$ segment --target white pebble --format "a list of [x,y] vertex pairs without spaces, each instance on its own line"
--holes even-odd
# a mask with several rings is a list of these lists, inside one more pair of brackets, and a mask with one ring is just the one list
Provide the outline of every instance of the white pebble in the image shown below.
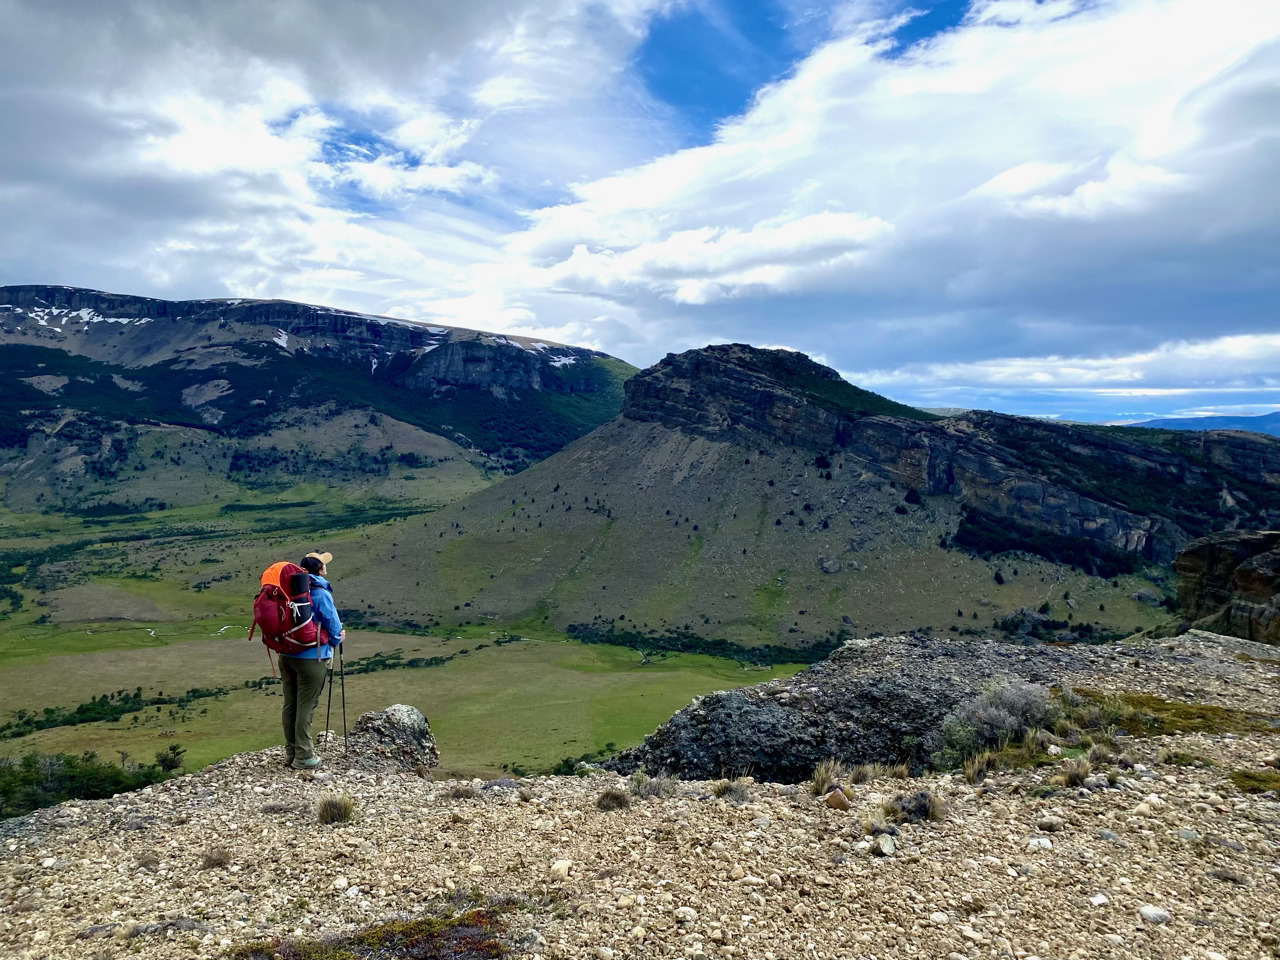
[[1168,911],[1156,906],[1147,904],[1141,907],[1139,913],[1143,920],[1155,924],[1163,924],[1169,922],[1172,918]]

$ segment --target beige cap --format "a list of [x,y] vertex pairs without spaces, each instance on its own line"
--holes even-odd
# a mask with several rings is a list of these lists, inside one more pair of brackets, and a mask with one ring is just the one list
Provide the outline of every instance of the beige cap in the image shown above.
[[328,552],[311,552],[306,555],[306,558],[313,558],[319,560],[322,564],[326,565],[332,561],[333,555]]

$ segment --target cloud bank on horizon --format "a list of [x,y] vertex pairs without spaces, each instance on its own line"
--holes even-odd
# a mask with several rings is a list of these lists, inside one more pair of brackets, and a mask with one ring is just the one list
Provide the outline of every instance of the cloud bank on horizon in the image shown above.
[[257,3],[252,0],[0,0],[0,283],[55,282],[166,297],[278,297],[595,346],[645,366],[665,353],[725,340],[786,345],[818,356],[858,383],[907,402],[1087,419],[1280,410],[1280,4],[1266,0],[951,0],[907,6],[905,0],[402,0]]

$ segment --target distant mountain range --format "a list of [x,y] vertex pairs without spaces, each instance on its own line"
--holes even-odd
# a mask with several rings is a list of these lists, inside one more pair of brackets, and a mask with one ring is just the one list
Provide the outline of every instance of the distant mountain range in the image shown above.
[[62,408],[124,419],[205,427],[222,434],[253,435],[270,430],[275,417],[304,408],[372,408],[485,454],[515,463],[540,459],[615,415],[622,403],[621,383],[636,369],[601,352],[525,337],[495,334],[277,300],[238,299],[170,301],[67,287],[29,285],[0,287],[0,374],[10,386],[0,416],[26,410],[26,416],[4,416],[5,437],[11,445],[23,430],[39,428],[41,409]]
[[137,509],[147,504],[190,505],[233,496],[236,488],[282,489],[296,483],[369,481],[393,497],[396,477],[417,476],[419,492],[434,503],[484,483],[486,474],[519,471],[612,418],[622,406],[622,384],[636,369],[601,352],[530,338],[481,332],[282,301],[228,300],[169,301],[66,287],[25,285],[0,288],[0,472],[8,476],[5,499],[12,509]]
[[1198,431],[1226,430],[1255,432],[1280,437],[1280,411],[1271,414],[1248,416],[1214,416],[1190,418],[1164,418],[1130,424],[1130,426],[1147,428]]

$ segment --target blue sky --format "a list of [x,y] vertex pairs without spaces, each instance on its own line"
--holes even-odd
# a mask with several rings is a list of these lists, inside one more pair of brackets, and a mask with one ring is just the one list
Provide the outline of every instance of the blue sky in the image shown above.
[[730,340],[805,350],[865,386],[909,402],[1091,420],[1280,410],[1280,116],[1280,5],[1264,0],[1026,0],[632,0],[381,0],[262,6],[253,0],[0,1],[0,283],[56,282],[167,297],[281,297],[438,323],[520,333],[597,347],[643,366],[670,352]]
[[635,54],[635,69],[652,95],[678,112],[680,125],[688,131],[688,144],[709,142],[719,121],[744,112],[758,88],[781,77],[806,50],[800,48],[801,39],[789,28],[791,12],[774,0],[708,0],[679,6],[654,18]]

